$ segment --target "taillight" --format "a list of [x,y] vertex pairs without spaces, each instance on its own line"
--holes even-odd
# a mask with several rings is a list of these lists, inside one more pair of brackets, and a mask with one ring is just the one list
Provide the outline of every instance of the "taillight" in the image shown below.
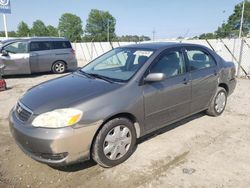
[[71,51],[74,55],[75,54],[75,50],[73,49],[71,49]]

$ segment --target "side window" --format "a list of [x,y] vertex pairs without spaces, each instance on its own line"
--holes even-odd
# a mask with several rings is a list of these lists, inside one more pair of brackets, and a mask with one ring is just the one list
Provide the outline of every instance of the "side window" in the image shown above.
[[174,52],[170,52],[165,55],[164,55],[154,64],[150,70],[150,73],[163,73],[168,77],[170,77],[185,73],[186,72],[185,63],[184,59],[181,52],[177,51],[172,51]]
[[41,51],[50,50],[51,48],[51,42],[31,42],[30,45],[30,51]]
[[53,47],[53,49],[61,49],[72,48],[70,42],[68,41],[54,41],[53,43],[52,41]]
[[213,58],[208,54],[207,53],[200,50],[188,50],[186,51],[190,66],[191,71],[196,70],[198,70],[215,66],[216,64]]
[[12,43],[4,47],[4,51],[5,50],[11,53],[27,53],[28,51],[28,43],[26,42],[14,42],[16,43]]

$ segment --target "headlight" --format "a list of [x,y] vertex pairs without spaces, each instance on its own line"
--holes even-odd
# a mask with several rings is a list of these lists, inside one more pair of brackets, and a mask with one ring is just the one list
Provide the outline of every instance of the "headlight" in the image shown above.
[[38,116],[33,120],[32,125],[35,127],[57,128],[71,126],[79,122],[82,116],[82,111],[75,109],[70,108],[67,108],[63,109],[59,109],[49,112],[42,114]]

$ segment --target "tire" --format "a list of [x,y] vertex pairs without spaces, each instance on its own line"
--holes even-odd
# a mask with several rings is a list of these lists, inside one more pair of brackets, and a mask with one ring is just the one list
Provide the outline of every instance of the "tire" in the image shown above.
[[60,74],[65,73],[67,68],[65,62],[61,61],[58,61],[54,63],[52,67],[52,72],[56,74]]
[[[127,160],[133,153],[135,149],[136,143],[136,132],[134,126],[132,122],[126,118],[116,118],[114,119],[109,121],[105,124],[104,125],[97,135],[92,147],[92,156],[93,160],[97,162],[100,166],[107,168],[115,166]],[[123,133],[123,136],[119,136],[122,135]],[[119,135],[118,137],[116,136]]]
[[224,111],[226,106],[227,100],[227,93],[225,89],[221,87],[218,87],[216,93],[211,102],[209,106],[209,107],[206,112],[208,115],[216,117],[217,116],[221,115]]

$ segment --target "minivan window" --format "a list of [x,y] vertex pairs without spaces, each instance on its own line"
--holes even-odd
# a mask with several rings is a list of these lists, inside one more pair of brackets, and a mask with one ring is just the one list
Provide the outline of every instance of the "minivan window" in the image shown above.
[[210,55],[203,51],[196,49],[198,50],[188,50],[186,51],[190,66],[190,70],[192,71],[194,70],[198,70],[215,66],[216,64],[214,60]]
[[53,49],[61,49],[72,48],[70,42],[68,41],[53,41],[52,43]]
[[28,43],[26,42],[15,42],[13,43],[12,43],[4,47],[3,49],[7,51],[7,52],[14,53],[27,53],[28,51]]
[[51,48],[51,42],[48,42],[44,41],[42,42],[31,42],[30,47],[30,51],[39,51],[50,50]]
[[186,72],[185,63],[182,53],[178,51],[171,51],[173,52],[169,52],[164,55],[154,64],[150,70],[150,73],[163,73],[168,77],[170,77],[185,73]]

